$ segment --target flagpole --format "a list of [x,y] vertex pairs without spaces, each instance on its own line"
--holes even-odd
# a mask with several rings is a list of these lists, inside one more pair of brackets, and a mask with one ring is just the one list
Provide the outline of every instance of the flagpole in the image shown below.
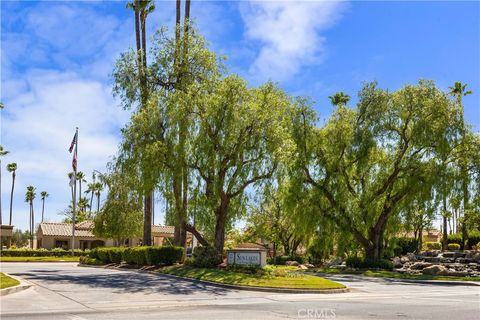
[[75,232],[76,210],[76,192],[77,180],[76,175],[77,177],[78,156],[77,152],[78,150],[78,127],[76,127],[76,131],[75,135],[76,139],[75,143],[74,158],[76,162],[75,164],[73,173],[74,177],[74,188],[73,193],[72,214],[72,245],[71,247],[72,251],[71,253],[73,257],[74,255],[75,241]]

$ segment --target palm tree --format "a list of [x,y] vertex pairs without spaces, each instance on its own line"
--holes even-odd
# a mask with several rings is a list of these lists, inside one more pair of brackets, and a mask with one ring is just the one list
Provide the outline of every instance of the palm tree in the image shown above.
[[30,185],[30,186],[27,187],[27,191],[25,195],[25,202],[29,203],[30,209],[30,245],[33,250],[33,242],[34,222],[34,215],[33,200],[35,199],[36,195],[35,191],[35,187],[34,187]]
[[78,202],[77,205],[80,211],[81,212],[85,213],[87,208],[89,207],[88,200],[87,198],[83,197],[81,197]]
[[89,207],[89,213],[91,216],[92,207],[93,203],[93,199],[95,191],[95,182],[91,182],[93,183],[88,183],[87,187],[88,187],[86,191],[84,193],[88,195],[89,194],[90,194]]
[[[462,101],[462,97],[472,94],[472,90],[466,90],[467,84],[463,84],[460,82],[455,82],[453,87],[449,87],[451,95],[456,98],[457,104],[459,108],[461,108],[461,119],[462,150],[465,151],[465,140],[466,134],[464,118],[464,113]],[[465,213],[469,206],[469,192],[468,187],[470,182],[467,165],[465,158],[462,154],[460,162],[460,167],[462,179],[463,206],[463,216],[465,219]],[[465,223],[462,223],[462,249],[464,249],[465,241],[467,237],[467,232],[466,228]]]
[[96,184],[95,182],[95,194],[97,198],[97,214],[98,214],[100,207],[100,198],[101,192],[103,189],[103,184],[101,182],[97,182]]
[[12,214],[13,200],[14,188],[16,175],[17,165],[16,163],[11,163],[7,165],[7,171],[12,173],[12,185],[10,199],[9,225],[12,225]]
[[[3,148],[4,147],[0,145],[0,226],[2,223],[2,212],[1,195],[1,157],[4,156],[9,153],[8,151]],[[3,110],[3,106],[2,104],[2,108]]]
[[49,195],[46,191],[42,191],[40,195],[41,195],[42,205],[42,215],[41,222],[45,221],[44,220],[44,211],[45,199],[50,196]]
[[341,105],[346,106],[350,99],[350,98],[351,97],[343,92],[338,92],[334,94],[336,95],[330,96],[329,97],[329,98],[334,106],[339,106]]
[[76,173],[76,179],[79,183],[79,200],[82,196],[82,182],[86,182],[85,178],[85,174],[81,171],[80,171]]

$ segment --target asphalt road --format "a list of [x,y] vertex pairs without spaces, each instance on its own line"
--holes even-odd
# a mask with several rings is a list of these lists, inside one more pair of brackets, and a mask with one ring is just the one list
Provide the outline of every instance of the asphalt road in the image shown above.
[[0,298],[0,319],[69,319],[73,320],[94,319],[237,319],[436,319],[480,319],[480,286],[453,286],[449,285],[405,283],[376,278],[367,279],[356,276],[331,276],[334,280],[344,283],[352,289],[350,293],[332,294],[284,294],[230,290],[175,280],[159,275],[93,268],[78,267],[72,263],[0,263],[0,271],[21,277],[34,285],[29,289]]

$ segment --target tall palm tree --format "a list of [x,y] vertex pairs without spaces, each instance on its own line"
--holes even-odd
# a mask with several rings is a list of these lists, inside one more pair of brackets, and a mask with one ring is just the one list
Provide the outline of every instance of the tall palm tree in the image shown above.
[[43,191],[39,194],[41,195],[42,205],[42,215],[41,222],[45,221],[44,220],[44,211],[45,199],[50,196],[49,195],[46,191]]
[[[460,82],[455,82],[453,87],[449,87],[451,95],[456,98],[457,105],[461,110],[461,119],[462,150],[466,149],[465,143],[466,131],[464,119],[464,113],[462,101],[462,97],[472,94],[472,91],[466,89],[467,85]],[[462,155],[460,161],[460,167],[462,179],[463,206],[463,219],[465,219],[465,212],[469,207],[469,192],[468,188],[470,181],[466,161],[466,157]],[[466,225],[462,221],[462,249],[464,249],[465,241],[467,237]]]
[[[4,147],[0,145],[0,226],[2,223],[2,212],[1,195],[1,157],[4,156],[9,153],[8,151],[3,148]],[[3,110],[3,106],[2,104],[2,108]]]
[[91,216],[92,207],[93,203],[93,199],[95,191],[95,182],[91,182],[93,183],[88,183],[87,188],[87,189],[84,193],[88,195],[89,194],[90,194],[89,207],[89,213]]
[[349,101],[351,97],[343,92],[338,92],[333,95],[334,96],[329,96],[329,98],[334,106],[338,106],[342,105],[345,106]]
[[96,184],[95,182],[95,194],[97,198],[97,214],[98,214],[100,207],[100,196],[103,189],[103,184],[101,182],[97,182]]
[[80,171],[76,173],[76,179],[79,183],[79,195],[78,199],[80,199],[82,196],[82,182],[86,182],[85,178],[85,174],[81,171]]
[[7,171],[12,173],[12,185],[10,199],[9,221],[9,225],[12,225],[12,214],[13,200],[14,188],[16,175],[17,165],[16,163],[11,163],[7,165]]
[[81,197],[78,202],[77,205],[80,211],[81,212],[85,213],[87,208],[89,207],[88,200],[87,198],[83,197]]
[[30,245],[33,250],[33,243],[34,223],[34,215],[33,200],[34,200],[36,196],[35,187],[31,186],[27,186],[27,190],[25,196],[25,202],[29,203],[30,209]]

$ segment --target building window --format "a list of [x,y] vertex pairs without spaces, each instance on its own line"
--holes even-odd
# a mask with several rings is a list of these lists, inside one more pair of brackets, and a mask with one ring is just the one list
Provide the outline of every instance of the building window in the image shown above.
[[69,242],[65,240],[55,240],[55,248],[62,248],[66,250],[67,250],[69,246]]

